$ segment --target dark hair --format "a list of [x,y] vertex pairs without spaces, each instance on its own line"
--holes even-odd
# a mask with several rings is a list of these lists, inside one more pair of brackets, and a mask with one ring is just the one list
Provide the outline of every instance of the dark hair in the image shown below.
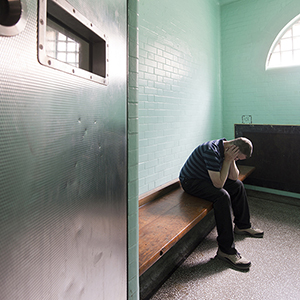
[[247,158],[251,157],[253,151],[253,147],[252,142],[248,139],[244,137],[240,137],[231,141],[231,143],[235,145],[239,148],[240,152],[247,156]]

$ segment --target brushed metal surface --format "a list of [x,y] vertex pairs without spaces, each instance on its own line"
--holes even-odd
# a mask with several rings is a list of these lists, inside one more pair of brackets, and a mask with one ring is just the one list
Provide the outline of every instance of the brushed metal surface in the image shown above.
[[127,260],[126,125],[126,0],[103,0],[68,1],[90,19],[110,37],[110,81],[108,86],[103,85],[43,66],[37,61],[37,1],[27,1],[28,19],[24,30],[14,37],[0,36],[0,186],[0,300],[26,299],[90,299],[127,299]]

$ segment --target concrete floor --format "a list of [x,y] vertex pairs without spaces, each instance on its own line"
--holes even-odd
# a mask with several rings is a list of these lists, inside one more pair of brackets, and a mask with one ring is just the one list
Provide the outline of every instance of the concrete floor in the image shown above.
[[265,231],[264,238],[260,239],[241,236],[236,236],[236,249],[253,263],[249,271],[237,271],[225,262],[215,258],[217,247],[216,239],[217,235],[215,228],[150,300],[180,299],[185,300],[193,299],[218,300],[246,300],[250,299],[259,300],[300,300],[300,206],[272,201],[269,195],[268,200],[250,196],[249,201],[252,225]]

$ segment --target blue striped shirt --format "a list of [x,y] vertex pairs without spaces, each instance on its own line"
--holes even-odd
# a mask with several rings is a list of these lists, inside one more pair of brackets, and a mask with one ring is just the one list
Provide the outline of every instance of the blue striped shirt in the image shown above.
[[220,172],[221,170],[224,158],[224,146],[223,142],[227,139],[221,139],[217,140],[210,141],[198,146],[190,155],[182,168],[180,172],[179,179],[206,179],[210,180],[209,173],[208,175],[208,170],[213,171]]

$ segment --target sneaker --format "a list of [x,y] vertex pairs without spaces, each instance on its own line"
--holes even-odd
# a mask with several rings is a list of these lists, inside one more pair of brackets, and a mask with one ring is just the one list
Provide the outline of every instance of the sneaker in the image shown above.
[[246,270],[250,268],[251,264],[251,262],[245,258],[244,258],[237,252],[236,254],[230,255],[223,252],[219,249],[218,249],[217,253],[217,257],[222,260],[226,261],[238,269]]
[[243,235],[247,235],[253,237],[262,238],[264,234],[264,232],[262,230],[253,228],[254,227],[251,227],[247,229],[240,229],[236,226],[235,225],[234,231],[236,234]]

